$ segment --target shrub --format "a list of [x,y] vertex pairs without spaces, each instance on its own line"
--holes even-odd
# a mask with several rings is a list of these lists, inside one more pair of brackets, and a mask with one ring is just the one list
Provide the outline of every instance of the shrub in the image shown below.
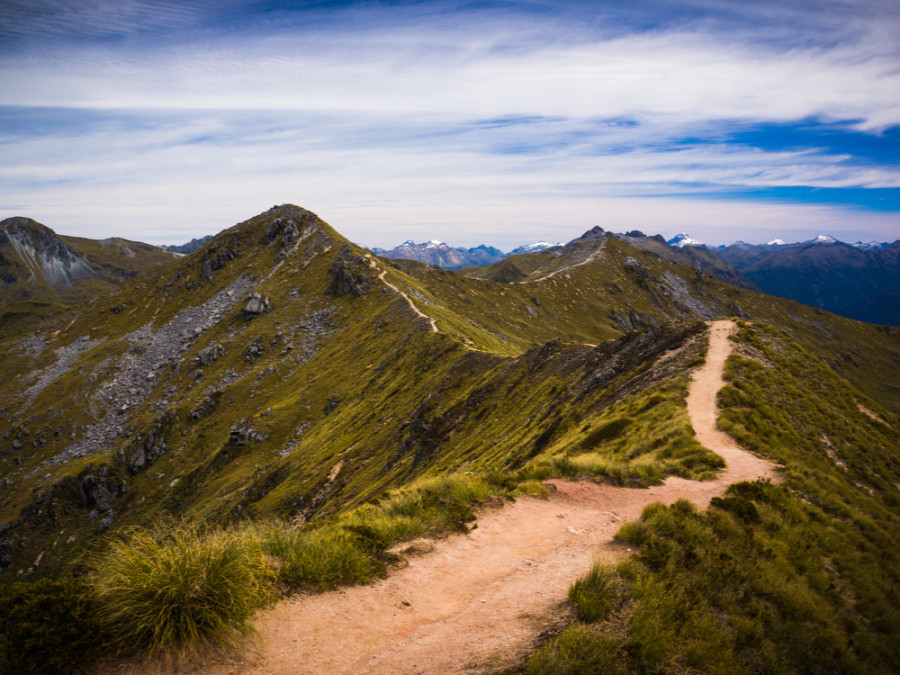
[[584,621],[595,622],[603,619],[618,602],[620,597],[620,590],[618,580],[613,568],[600,561],[595,561],[590,571],[583,577],[578,579],[570,588],[568,595],[569,600],[575,607],[578,618]]
[[109,639],[97,619],[96,599],[90,586],[82,580],[66,578],[14,584],[0,595],[0,674],[13,674],[81,672],[97,658]]
[[256,533],[250,530],[208,531],[194,525],[177,525],[167,532],[161,529],[135,531],[126,540],[113,542],[107,555],[95,564],[95,580],[100,612],[108,620],[122,644],[145,647],[152,653],[163,651],[194,652],[211,647],[234,646],[240,636],[252,632],[251,619],[255,612],[274,598],[272,584],[274,573],[272,562],[264,553]]
[[275,527],[270,532],[264,545],[267,552],[281,560],[278,575],[279,580],[290,592],[301,589],[320,590],[330,590],[342,585],[367,582],[385,570],[385,563],[370,554],[379,552],[374,549],[383,550],[384,541],[374,535],[368,537],[336,527],[324,527],[313,530],[293,530]]

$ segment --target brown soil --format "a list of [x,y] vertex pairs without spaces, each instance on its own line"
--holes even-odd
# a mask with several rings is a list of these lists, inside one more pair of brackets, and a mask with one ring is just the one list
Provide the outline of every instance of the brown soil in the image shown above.
[[648,489],[619,488],[587,482],[549,481],[555,489],[548,500],[526,497],[506,506],[482,511],[475,531],[431,542],[418,542],[407,566],[377,583],[318,595],[298,596],[265,613],[258,621],[259,641],[242,659],[214,664],[207,662],[195,672],[291,674],[306,673],[471,673],[493,671],[517,661],[549,625],[566,619],[566,592],[573,581],[588,570],[596,556],[615,562],[631,552],[612,538],[623,522],[638,517],[645,506],[655,502],[671,503],[684,497],[703,509],[731,483],[763,477],[778,480],[775,465],[741,450],[728,436],[716,429],[716,394],[723,385],[722,368],[731,348],[728,337],[736,327],[729,320],[711,323],[710,346],[705,365],[695,372],[686,404],[699,441],[725,458],[728,467],[713,481],[699,482],[672,477],[660,486]]

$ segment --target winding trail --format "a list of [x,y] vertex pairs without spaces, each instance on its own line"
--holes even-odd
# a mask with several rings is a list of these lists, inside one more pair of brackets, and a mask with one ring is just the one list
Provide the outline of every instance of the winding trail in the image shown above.
[[775,465],[741,450],[727,435],[716,430],[716,394],[721,387],[724,362],[731,350],[729,336],[736,328],[729,320],[712,322],[707,363],[695,372],[686,403],[698,440],[724,457],[728,466],[714,481],[700,482],[671,477],[662,485],[648,489],[619,488],[587,482],[551,481],[556,489],[548,500],[525,497],[509,505],[480,512],[476,530],[434,542],[420,541],[421,554],[409,556],[409,565],[380,582],[317,595],[299,596],[281,604],[258,620],[260,642],[239,661],[205,665],[197,672],[289,674],[308,673],[368,673],[387,674],[488,672],[510,664],[527,651],[542,627],[562,616],[560,607],[572,582],[587,571],[596,555],[615,562],[630,554],[630,549],[612,539],[623,522],[638,517],[645,506],[655,502],[672,503],[684,497],[703,509],[732,482],[766,477],[778,481]]
[[[398,287],[385,279],[386,270],[382,270],[377,278],[384,283],[388,287],[401,296],[408,304],[414,313],[420,317],[426,319],[429,324],[431,332],[440,332],[434,319],[421,311],[407,294],[399,289]],[[373,268],[378,268],[377,264],[370,256],[366,256],[369,262],[369,266]]]

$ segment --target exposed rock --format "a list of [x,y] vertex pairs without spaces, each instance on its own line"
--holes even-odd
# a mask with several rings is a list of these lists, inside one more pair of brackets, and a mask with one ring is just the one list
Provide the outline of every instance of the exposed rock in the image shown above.
[[124,482],[117,485],[110,479],[111,470],[109,466],[104,464],[99,469],[96,475],[88,473],[81,478],[79,500],[84,507],[93,507],[94,512],[101,513],[109,510],[115,498],[125,491]]
[[254,359],[258,356],[264,351],[264,347],[261,338],[257,338],[248,345],[246,352],[246,360],[250,361]]
[[192,364],[199,367],[205,367],[210,365],[225,353],[225,349],[223,345],[217,342],[215,342],[197,352],[197,356],[192,360]]
[[29,404],[48,386],[54,381],[69,370],[73,363],[85,352],[102,343],[102,339],[92,340],[86,336],[81,336],[69,344],[55,349],[54,352],[57,358],[54,364],[36,373],[37,377],[37,382],[24,392],[23,397],[25,405]]
[[265,238],[266,243],[270,245],[276,243],[279,239],[283,248],[288,249],[295,244],[300,237],[300,230],[293,219],[289,219],[285,221],[280,218],[277,218],[271,222],[266,231]]
[[648,272],[645,266],[642,262],[631,256],[628,256],[623,265],[624,269],[628,271],[633,272],[643,277],[648,277]]
[[353,253],[350,244],[345,244],[335,257],[329,271],[329,283],[325,291],[331,295],[342,296],[351,293],[358,297],[370,291],[374,285],[370,275],[371,273],[367,259]]
[[109,510],[104,516],[99,525],[99,531],[103,532],[109,529],[113,523],[118,514],[115,510]]
[[251,426],[249,420],[244,420],[239,423],[230,429],[230,433],[229,444],[234,445],[243,445],[249,442],[262,442],[268,439],[268,435],[265,431],[259,430],[254,430]]
[[[97,275],[88,262],[80,256],[50,229],[30,219],[21,217],[13,217],[3,221],[5,234],[4,239],[14,246],[15,251],[32,272],[32,280],[39,275],[53,288],[71,287],[77,282]],[[7,284],[13,282],[5,280]]]
[[733,316],[743,319],[749,319],[752,317],[746,313],[738,303],[734,302],[728,306],[728,312]]
[[169,447],[167,440],[178,414],[174,409],[170,409],[157,419],[156,424],[150,429],[145,438],[138,436],[136,440],[125,452],[124,457],[127,469],[130,474],[134,475],[144,470],[153,464],[160,457],[168,451]]
[[[124,336],[125,340],[143,349],[138,357],[124,361],[122,370],[99,387],[90,401],[96,406],[108,405],[106,415],[88,427],[84,434],[61,452],[45,463],[59,464],[72,458],[84,456],[109,448],[122,435],[126,433],[126,416],[119,414],[122,405],[134,406],[143,402],[153,391],[159,377],[147,378],[148,373],[155,373],[165,366],[174,366],[203,333],[218,322],[234,305],[234,297],[239,297],[249,290],[250,281],[240,276],[236,281],[202,304],[181,310],[172,320],[157,330],[151,322]],[[89,341],[80,344],[90,345]]]
[[221,399],[222,393],[221,391],[215,391],[209,395],[197,406],[191,410],[190,415],[194,420],[198,420],[204,417],[217,407]]
[[248,298],[243,310],[247,315],[257,315],[269,311],[270,307],[269,297],[264,297],[258,293],[254,292],[248,295]]
[[229,261],[239,256],[239,252],[229,246],[215,242],[204,251],[201,272],[203,278],[208,281],[212,279],[214,271],[224,268]]

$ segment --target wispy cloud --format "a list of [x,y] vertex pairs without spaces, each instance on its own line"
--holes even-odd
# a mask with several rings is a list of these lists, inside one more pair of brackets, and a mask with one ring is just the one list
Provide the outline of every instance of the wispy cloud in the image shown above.
[[[0,148],[0,204],[44,216],[48,225],[124,229],[132,223],[142,238],[169,242],[185,235],[184,224],[166,229],[182,213],[200,231],[212,231],[278,202],[293,201],[323,212],[341,230],[365,243],[383,245],[407,238],[471,234],[469,241],[520,243],[526,232],[552,239],[541,227],[638,226],[661,231],[704,227],[763,228],[768,218],[812,230],[836,229],[851,218],[864,237],[900,237],[900,148],[894,131],[900,124],[900,53],[895,38],[900,24],[887,3],[820,3],[640,2],[626,10],[614,3],[484,3],[460,13],[451,3],[416,3],[391,6],[310,3],[302,12],[239,2],[192,4],[188,11],[166,2],[67,4],[40,0],[0,8],[0,36],[10,40],[0,51]],[[887,189],[897,208],[863,213],[848,206],[772,203],[767,188]],[[37,39],[38,14],[44,12],[50,42]],[[877,151],[858,139],[876,139]]]

